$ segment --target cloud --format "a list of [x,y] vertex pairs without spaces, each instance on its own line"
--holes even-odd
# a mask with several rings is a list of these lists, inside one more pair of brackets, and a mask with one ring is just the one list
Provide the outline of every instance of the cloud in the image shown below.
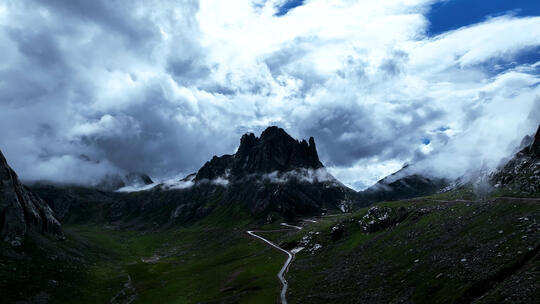
[[[326,182],[336,182],[335,178],[329,174],[325,168],[313,169],[306,169],[302,168],[304,169],[299,169],[280,173],[276,171],[268,174],[264,174],[260,176],[253,177],[256,178],[259,182],[284,183],[288,182],[292,180],[305,183]],[[254,178],[249,176],[249,180],[250,179]]]
[[105,1],[27,1],[6,1],[0,5],[0,51],[5,59],[0,64],[0,129],[0,147],[24,180],[47,179],[85,183],[112,172],[144,172],[159,180],[183,172],[194,172],[213,155],[235,152],[241,133],[248,131],[259,132],[271,124],[277,124],[298,138],[315,137],[321,159],[338,179],[359,189],[370,185],[407,162],[419,163],[418,168],[433,174],[454,176],[481,166],[495,166],[524,135],[533,131],[540,118],[533,111],[539,92],[538,60],[520,61],[519,55],[540,47],[540,17],[520,17],[505,15],[434,36],[426,35],[429,22],[426,16],[434,0],[353,1],[297,1],[299,5],[281,15],[278,11],[294,2],[277,0],[259,1],[132,1],[128,3]]

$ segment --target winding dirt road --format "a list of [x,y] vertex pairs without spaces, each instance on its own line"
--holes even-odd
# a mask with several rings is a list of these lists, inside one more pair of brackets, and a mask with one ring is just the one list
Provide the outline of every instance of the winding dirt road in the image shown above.
[[[283,266],[277,275],[282,284],[282,288],[280,296],[282,304],[287,304],[286,295],[288,284],[284,276],[288,270],[289,266],[292,261],[295,254],[280,247],[274,243],[254,233],[274,232],[285,231],[289,231],[292,229],[283,229],[281,230],[253,230],[247,231],[248,234],[256,238],[261,240],[271,246],[286,254],[287,255],[287,259]],[[286,224],[288,223],[281,223],[282,226],[289,227],[295,229],[301,230],[302,227]]]

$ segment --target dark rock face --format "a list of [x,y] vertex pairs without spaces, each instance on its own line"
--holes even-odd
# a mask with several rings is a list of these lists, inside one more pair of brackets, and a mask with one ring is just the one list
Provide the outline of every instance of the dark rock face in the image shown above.
[[444,179],[423,176],[419,174],[408,174],[407,170],[411,168],[407,165],[403,167],[403,168],[379,181],[374,185],[367,189],[359,193],[359,197],[360,201],[369,202],[373,202],[391,200],[405,199],[429,195],[436,193],[448,185],[448,181]]
[[252,174],[262,174],[276,172],[285,172],[294,170],[299,168],[312,169],[318,169],[324,167],[319,160],[313,136],[309,139],[309,143],[304,140],[298,141],[294,139],[282,129],[274,126],[264,130],[258,139],[253,133],[248,133],[242,136],[237,153],[233,155],[226,155],[219,157],[215,156],[200,169],[196,176],[195,180],[201,180],[206,179],[210,180],[222,177],[226,177],[232,180],[238,180]]
[[340,224],[337,224],[330,229],[330,234],[332,241],[336,242],[337,241],[341,239],[344,232],[344,226]]
[[324,170],[324,166],[320,162],[313,137],[308,142],[295,140],[281,128],[273,126],[264,130],[259,138],[250,132],[242,136],[239,147],[236,154],[215,157],[201,168],[195,177],[194,182],[224,178],[230,183],[226,192],[226,201],[236,201],[247,202],[252,213],[275,212],[288,216],[318,213],[323,208],[338,209],[342,211],[349,211],[355,192],[340,183]]
[[14,240],[24,236],[30,228],[39,232],[46,232],[61,235],[62,232],[60,224],[55,217],[50,207],[40,198],[24,186],[20,182],[16,174],[9,166],[1,151],[0,154],[0,235],[3,240]]
[[149,185],[154,183],[152,179],[146,174],[139,173],[135,173],[131,172],[133,173],[129,173],[126,177],[128,184],[136,184]]
[[141,186],[153,184],[152,180],[147,174],[139,173],[132,172],[124,175],[117,174],[107,175],[96,185],[96,188],[102,191],[114,191],[126,186]]
[[526,153],[530,154],[531,156],[540,157],[540,124],[535,135],[533,141],[529,146],[525,148],[523,152]]
[[527,136],[523,139],[520,151],[515,154],[512,158],[503,165],[498,168],[498,170],[491,174],[490,179],[495,188],[509,187],[516,195],[537,195],[540,191],[540,125],[534,137]]

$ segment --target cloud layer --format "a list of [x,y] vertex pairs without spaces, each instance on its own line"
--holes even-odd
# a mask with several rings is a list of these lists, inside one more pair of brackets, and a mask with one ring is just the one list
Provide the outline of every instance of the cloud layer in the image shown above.
[[[434,0],[344,1],[307,0],[283,14],[278,13],[288,1],[194,1],[55,1],[6,1],[0,4],[0,50],[4,59],[0,64],[0,147],[23,179],[86,183],[98,180],[103,174],[130,171],[145,172],[157,179],[197,170],[210,156],[234,152],[241,134],[247,131],[259,132],[271,124],[279,125],[298,138],[315,137],[323,163],[342,181],[359,189],[400,168],[405,161],[419,163],[425,172],[439,175],[456,176],[483,166],[493,167],[516,146],[524,135],[533,131],[540,120],[540,55],[540,17],[518,17],[508,14],[435,36],[428,36],[429,21],[425,17]],[[537,60],[519,61],[524,52]]]

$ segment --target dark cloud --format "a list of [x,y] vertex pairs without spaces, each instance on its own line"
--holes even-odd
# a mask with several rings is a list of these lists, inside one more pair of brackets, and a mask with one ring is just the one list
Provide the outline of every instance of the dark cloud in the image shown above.
[[[235,148],[229,143],[216,150],[215,142],[228,136],[223,134],[208,132],[204,122],[189,127],[175,114],[179,112],[186,117],[193,115],[182,100],[171,101],[158,83],[141,84],[139,94],[127,98],[120,96],[110,98],[111,106],[98,106],[107,92],[99,89],[103,84],[99,78],[116,74],[123,75],[124,71],[129,71],[132,63],[152,64],[152,60],[135,54],[157,51],[153,43],[160,39],[158,27],[147,13],[151,13],[155,2],[144,9],[145,14],[136,17],[134,12],[146,2],[86,1],[55,1],[39,2],[28,1],[9,3],[14,16],[24,16],[20,24],[4,28],[3,34],[10,44],[1,48],[11,52],[13,60],[7,69],[0,70],[0,87],[4,112],[0,113],[2,129],[11,132],[2,132],[0,137],[1,147],[21,171],[23,177],[66,180],[53,175],[59,173],[49,166],[43,169],[51,172],[30,172],[33,162],[52,163],[59,167],[58,161],[70,167],[66,170],[76,170],[78,164],[99,166],[94,173],[99,175],[110,170],[147,172],[156,175],[194,170],[212,153],[230,152]],[[189,53],[189,58],[182,61],[177,53],[170,55],[171,73],[175,79],[193,80],[207,76],[209,71],[194,58],[204,57],[198,42],[189,36],[198,30],[188,26],[171,47],[183,54]],[[184,17],[193,19],[198,6],[196,1],[182,1]],[[135,72],[128,75],[135,84],[139,81]],[[126,102],[123,106],[115,107],[114,103]],[[78,181],[85,182],[86,178],[82,175]],[[102,43],[113,42],[107,47]],[[187,25],[195,23],[184,20]],[[99,176],[89,176],[93,180]]]
[[179,84],[184,85],[189,85],[193,84],[193,82],[205,77],[210,74],[210,69],[207,67],[197,62],[197,60],[193,58],[189,58],[185,59],[178,59],[169,61],[167,70],[172,74],[174,78]]
[[[291,77],[301,81],[301,85],[297,93],[293,97],[305,98],[307,94],[314,89],[324,85],[328,78],[322,75],[313,69],[313,66],[306,64],[306,56],[309,55],[313,44],[321,43],[316,37],[309,36],[307,37],[299,37],[288,43],[278,50],[265,56],[264,62],[275,81],[280,81],[280,77]],[[354,69],[354,63],[349,61],[348,69]]]
[[[305,134],[312,134],[319,139],[319,150],[331,160],[330,164],[340,166],[351,166],[359,159],[377,156],[381,160],[398,158],[403,159],[410,158],[416,152],[411,147],[411,143],[419,143],[427,126],[433,121],[445,114],[441,110],[432,109],[427,101],[398,105],[394,112],[388,112],[388,117],[375,117],[370,107],[357,105],[348,108],[338,107],[323,110],[317,109],[313,116],[318,117],[301,131]],[[405,115],[410,116],[410,120],[402,121]],[[419,109],[423,111],[423,115],[418,114]]]
[[76,0],[51,0],[49,1],[41,2],[42,7],[47,9],[62,18],[64,22],[85,23],[90,23],[95,24],[107,30],[118,33],[120,37],[124,37],[131,42],[136,43],[146,42],[159,34],[154,24],[148,18],[135,16],[136,11],[140,6],[140,2],[136,1],[118,1],[96,0],[92,1]]
[[12,41],[16,43],[19,51],[29,60],[32,65],[39,66],[46,69],[53,67],[54,65],[63,64],[63,59],[61,53],[53,36],[52,38],[48,33],[41,31],[30,31],[19,29],[8,29],[8,34]]
[[403,51],[397,50],[393,52],[391,56],[384,61],[381,65],[380,69],[388,75],[393,76],[400,74],[403,68],[403,63],[407,61],[408,59],[408,54]]

